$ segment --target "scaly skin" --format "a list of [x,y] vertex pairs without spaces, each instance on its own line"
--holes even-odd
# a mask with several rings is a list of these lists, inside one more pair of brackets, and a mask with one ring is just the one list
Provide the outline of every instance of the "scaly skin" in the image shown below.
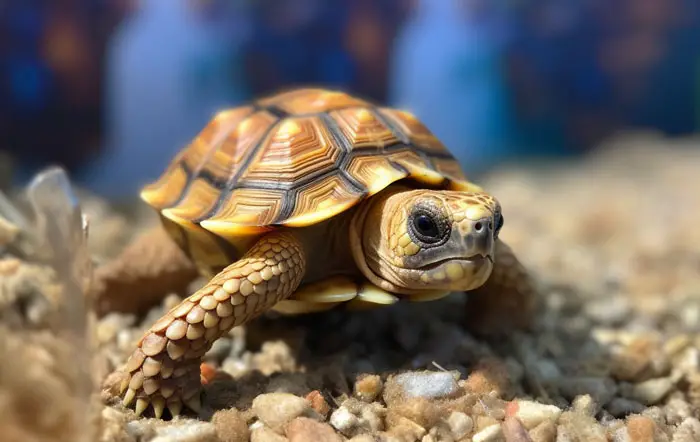
[[243,258],[226,268],[212,279],[209,283],[168,312],[153,325],[140,341],[125,366],[128,377],[122,382],[120,390],[126,406],[136,401],[135,409],[139,416],[151,404],[156,417],[160,418],[166,406],[173,415],[178,415],[184,404],[198,412],[200,408],[200,365],[202,356],[209,350],[215,341],[234,327],[245,323],[269,309],[277,302],[291,295],[297,288],[305,272],[306,260],[302,247],[294,235],[286,232],[273,232],[261,238]]

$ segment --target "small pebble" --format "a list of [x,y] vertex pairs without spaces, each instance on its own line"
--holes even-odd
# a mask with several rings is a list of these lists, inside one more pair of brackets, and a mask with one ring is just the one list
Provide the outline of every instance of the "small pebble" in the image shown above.
[[217,372],[216,368],[210,364],[203,361],[200,365],[200,372],[202,384],[207,384],[213,381],[216,376]]
[[287,438],[275,432],[269,428],[264,426],[260,426],[251,430],[250,442],[288,442]]
[[355,382],[354,391],[356,396],[365,401],[370,402],[374,401],[381,392],[382,391],[383,383],[381,379],[378,375],[368,375],[360,378]]
[[330,407],[321,393],[317,390],[314,390],[306,395],[305,399],[309,401],[313,409],[321,416],[325,418],[330,411]]
[[435,372],[429,371],[417,372],[418,371],[399,374],[389,380],[402,388],[406,396],[413,397],[419,397],[432,399],[449,397],[454,395],[460,390],[453,374],[449,372]]
[[287,393],[268,393],[257,396],[252,403],[252,410],[259,419],[269,427],[276,431],[281,432],[282,427],[294,419],[307,413],[311,410],[311,405],[309,401],[303,398]]
[[353,398],[350,398],[343,402],[341,406],[331,414],[330,422],[333,426],[347,436],[351,436],[365,432],[374,432],[384,429],[384,424],[383,417],[387,411],[383,406],[376,402],[369,404]]
[[345,434],[351,434],[354,430],[359,424],[359,420],[357,416],[349,411],[345,406],[341,406],[333,412],[330,417],[329,422],[331,425],[339,431]]
[[556,422],[563,410],[553,405],[547,405],[531,401],[523,400],[516,400],[508,403],[506,407],[506,417],[517,417],[527,429],[531,429],[537,426],[545,420]]
[[248,442],[250,436],[250,432],[246,421],[239,411],[235,409],[218,410],[213,416],[211,421],[214,426],[218,437],[221,442]]
[[286,428],[286,435],[290,442],[342,442],[343,440],[334,430],[330,425],[316,421],[312,419],[304,417],[298,417],[289,423]]
[[634,381],[641,380],[640,378],[651,364],[651,356],[647,353],[637,351],[629,346],[617,353],[613,354],[611,358],[611,375],[618,380],[627,381]]
[[500,424],[494,424],[487,427],[475,434],[472,438],[472,442],[491,442],[500,441],[504,440],[504,436],[502,428]]
[[217,442],[218,439],[214,425],[208,422],[188,421],[185,423],[166,425],[156,428],[156,437],[150,440],[150,442]]
[[637,415],[633,415],[628,418],[627,423],[627,432],[631,442],[654,442],[655,438],[654,437],[656,429],[656,425],[654,421],[648,417]]
[[460,439],[464,437],[468,434],[472,432],[474,425],[472,418],[466,414],[462,412],[457,411],[453,411],[447,419],[447,424],[448,424],[454,439]]
[[646,405],[652,405],[656,404],[664,398],[668,394],[675,384],[674,380],[668,377],[651,379],[638,384],[635,384],[625,396],[638,401]]

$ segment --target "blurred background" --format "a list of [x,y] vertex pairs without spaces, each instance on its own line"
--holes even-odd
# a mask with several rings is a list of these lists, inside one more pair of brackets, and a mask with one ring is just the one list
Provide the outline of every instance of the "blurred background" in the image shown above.
[[318,86],[341,89],[372,100],[408,109],[417,114],[460,160],[468,172],[479,173],[503,163],[538,157],[582,155],[618,131],[639,127],[678,137],[700,131],[700,2],[696,0],[108,0],[4,0],[0,2],[0,151],[14,162],[13,180],[23,182],[38,169],[49,164],[63,164],[81,184],[110,198],[134,197],[139,187],[161,173],[173,154],[192,138],[218,109],[294,86]]

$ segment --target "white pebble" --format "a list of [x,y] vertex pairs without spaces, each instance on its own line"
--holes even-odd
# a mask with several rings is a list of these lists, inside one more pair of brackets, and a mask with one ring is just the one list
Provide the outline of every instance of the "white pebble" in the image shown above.
[[345,407],[341,406],[331,414],[329,421],[330,425],[339,431],[345,433],[350,431],[356,427],[359,422],[358,418]]
[[559,407],[552,405],[548,405],[526,400],[516,400],[515,403],[517,406],[514,415],[516,417],[520,420],[525,428],[529,430],[535,427],[544,421],[548,420],[553,422],[557,421],[562,412],[562,411]]
[[257,396],[252,403],[252,410],[260,420],[273,430],[278,430],[286,424],[297,417],[304,415],[311,410],[311,405],[309,401],[305,399],[289,393],[268,393]]
[[448,418],[447,422],[450,428],[453,438],[457,440],[463,438],[473,430],[473,419],[465,413],[457,411],[453,411]]
[[422,372],[415,372],[403,373],[396,376],[395,380],[403,389],[408,396],[428,398],[432,399],[437,398],[447,397],[457,392],[459,387],[453,375],[448,372],[435,372],[426,371]]
[[151,442],[195,442],[205,440],[213,440],[217,437],[214,425],[210,423],[196,422],[189,423],[178,425],[168,425],[157,428],[155,438],[151,439]]

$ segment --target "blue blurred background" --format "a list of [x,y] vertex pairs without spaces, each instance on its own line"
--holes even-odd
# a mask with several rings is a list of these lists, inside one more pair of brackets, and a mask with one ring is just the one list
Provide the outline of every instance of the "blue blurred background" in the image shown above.
[[617,131],[640,127],[678,136],[700,131],[700,0],[86,0],[0,0],[0,149],[16,161],[15,180],[22,181],[39,168],[55,162],[68,168],[77,181],[110,198],[133,197],[140,186],[159,175],[175,151],[189,141],[218,109],[294,86],[320,86],[339,89],[414,112],[436,133],[470,172],[481,172],[505,162],[531,157],[583,154]]

